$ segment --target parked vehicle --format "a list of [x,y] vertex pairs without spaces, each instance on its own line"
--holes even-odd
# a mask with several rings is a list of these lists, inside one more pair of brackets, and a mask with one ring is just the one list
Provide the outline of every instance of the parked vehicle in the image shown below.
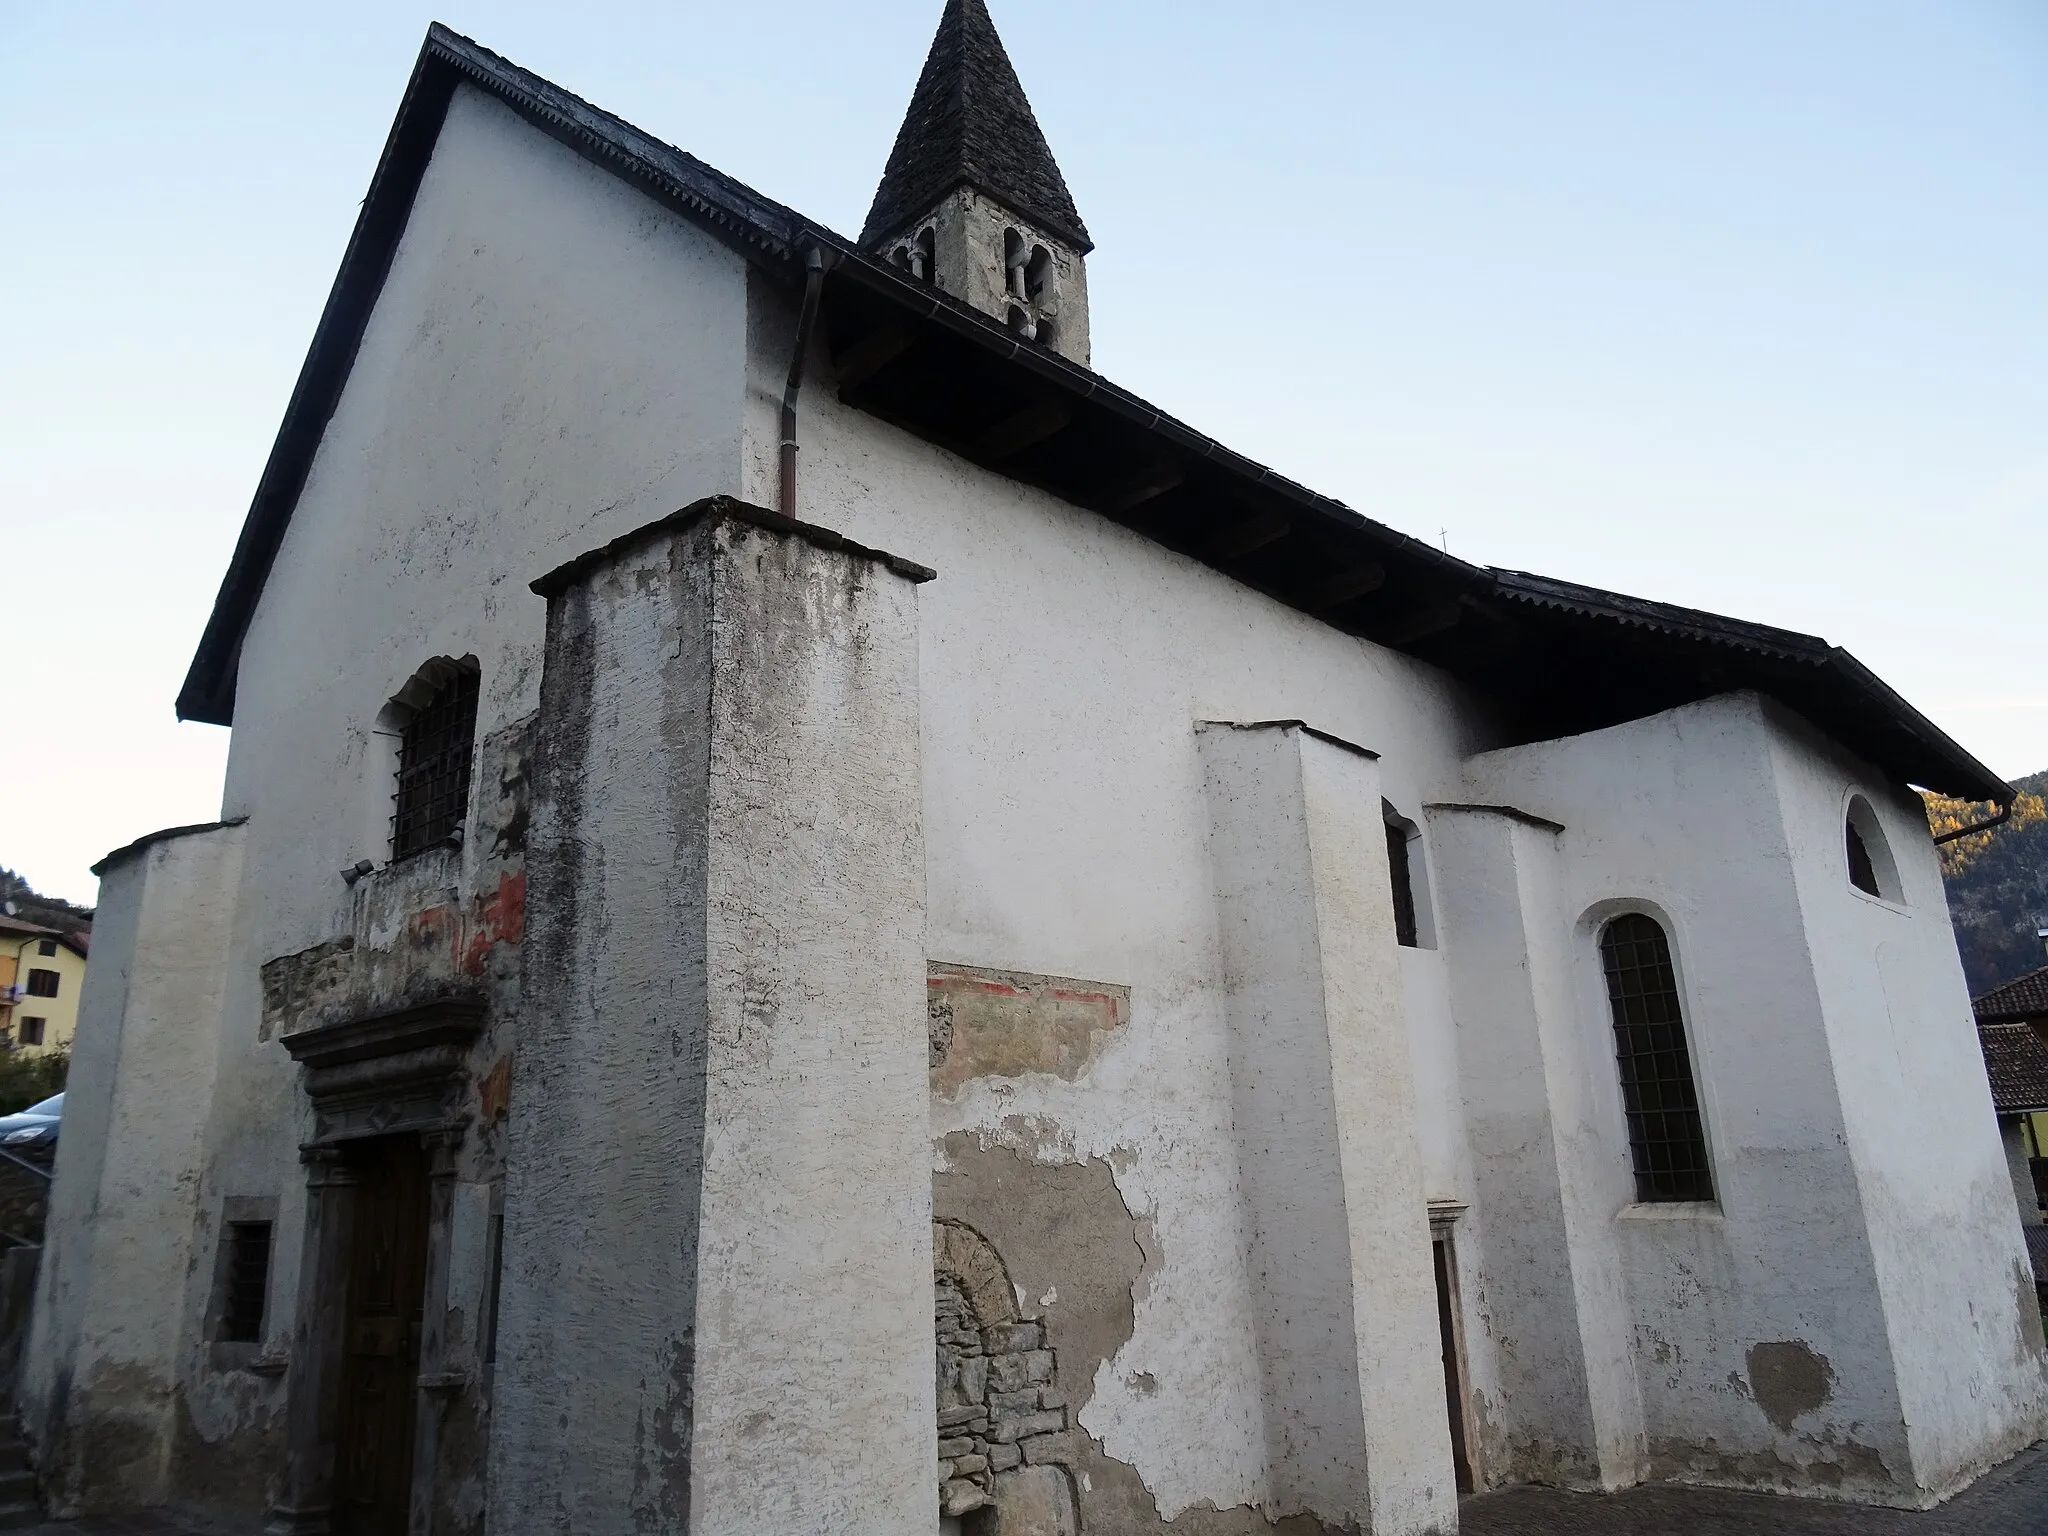
[[0,1150],[30,1161],[47,1165],[54,1157],[62,1117],[64,1092],[59,1093],[16,1113],[0,1117]]

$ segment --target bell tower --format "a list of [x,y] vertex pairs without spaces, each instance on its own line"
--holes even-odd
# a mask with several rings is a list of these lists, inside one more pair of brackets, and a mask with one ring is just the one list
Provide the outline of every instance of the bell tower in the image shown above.
[[1092,243],[982,0],[948,0],[861,235],[861,246],[1000,321],[1015,333],[1085,366],[1090,357],[1085,261]]

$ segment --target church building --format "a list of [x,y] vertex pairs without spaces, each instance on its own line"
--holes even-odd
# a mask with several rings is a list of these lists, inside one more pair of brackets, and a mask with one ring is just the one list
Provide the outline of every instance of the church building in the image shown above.
[[180,696],[180,715],[233,728],[220,821],[159,832],[107,856],[20,1403],[53,1514],[169,1507],[280,1536],[1414,1536],[1457,1529],[1461,1497],[1523,1483],[1601,1490],[1662,1480],[1918,1509],[1938,1502],[2048,1431],[2041,1320],[1919,787],[2009,805],[2011,790],[1847,653],[1821,639],[1454,558],[1238,455],[1091,370],[1087,230],[981,0],[949,0],[861,236],[848,239],[438,25],[426,38]]

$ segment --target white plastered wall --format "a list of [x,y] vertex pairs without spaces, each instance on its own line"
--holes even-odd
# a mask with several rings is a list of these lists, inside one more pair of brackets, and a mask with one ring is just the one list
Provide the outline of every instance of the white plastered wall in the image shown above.
[[1267,1514],[1311,1513],[1332,1525],[1355,1524],[1378,1533],[1436,1530],[1454,1515],[1455,1484],[1445,1415],[1419,1411],[1441,1388],[1428,1228],[1403,985],[1388,872],[1378,766],[1367,754],[1320,739],[1293,725],[1244,726],[1217,722],[1198,728],[1210,813],[1237,1145],[1268,1468]]
[[[1866,1140],[1914,1162],[1931,1130],[1913,1135],[1915,1076],[1894,1050],[1875,1051],[1867,1019],[1887,1016],[1856,993],[1857,941],[1870,953],[1882,938],[1841,926],[1902,918],[1895,912],[1831,907],[1847,880],[1840,819],[1852,784],[1880,798],[1840,755],[1819,751],[1807,729],[1753,696],[1734,694],[1580,737],[1480,755],[1470,766],[1470,798],[1518,806],[1563,824],[1551,947],[1573,980],[1588,1063],[1601,1068],[1596,1136],[1607,1155],[1583,1164],[1581,1198],[1606,1211],[1625,1277],[1650,1475],[1916,1504],[1954,1485],[1906,1428],[1927,1397],[1907,1315],[1908,1286],[1887,1272],[1900,1221],[1872,1191]],[[1635,1206],[1596,944],[1600,924],[1625,909],[1650,912],[1671,937],[1717,1188],[1714,1205]],[[1925,830],[1888,822],[1901,867],[1914,866],[1927,937],[1899,954],[1898,1010],[1950,1112],[1961,1113],[1965,1066],[1985,1096],[1974,1046],[1938,1006],[1956,965]],[[1976,1368],[2016,1405],[2030,1392],[2010,1269],[1968,1257],[1965,1286],[1914,1297],[1943,1346],[2004,1357]],[[1962,1150],[1918,1162],[1919,1198],[1951,1205],[1969,1256],[2016,1246],[2008,1199],[1995,1220],[1975,1211],[1986,1175],[2005,1190],[1986,1101],[1979,1134],[1951,1130]],[[2012,1443],[1950,1406],[1932,1405],[1993,1459]]]
[[[1773,735],[1773,757],[1845,1120],[1883,1300],[1916,1482],[1941,1496],[2037,1438],[2046,1428],[2041,1340],[2031,1264],[2013,1219],[2010,1181],[1936,855],[1920,802],[1802,725],[1787,719]],[[1853,794],[1871,807],[1884,848],[1873,848],[1884,894],[1874,898],[1850,884],[1843,828]]]
[[[1107,1159],[1126,1207],[1156,1242],[1156,1260],[1136,1284],[1134,1333],[1074,1402],[1078,1425],[1139,1474],[1166,1520],[1198,1505],[1259,1506],[1268,1484],[1230,1109],[1229,1058],[1196,721],[1298,718],[1380,753],[1381,793],[1411,821],[1458,783],[1462,755],[1487,742],[1488,720],[1467,694],[1435,669],[1337,632],[1102,517],[986,471],[838,403],[821,345],[802,393],[799,516],[937,569],[919,601],[930,956],[939,960],[1130,985],[1131,1023],[1077,1082],[1045,1074],[973,1080],[932,1108],[935,1141],[955,1131],[1044,1162]],[[1410,1022],[1424,1186],[1429,1198],[1470,1199],[1440,954],[1401,953]],[[773,501],[777,407],[795,321],[787,294],[755,283],[743,496]],[[1440,1385],[1417,1412],[1441,1413]]]
[[[738,474],[745,323],[745,264],[727,248],[466,86],[457,88],[411,215],[242,646],[223,814],[249,818],[227,990],[217,1100],[203,1169],[205,1210],[236,1196],[278,1200],[271,1294],[274,1327],[288,1333],[298,1281],[305,1176],[296,1153],[306,1112],[296,1070],[276,1041],[261,1038],[260,965],[349,931],[350,893],[340,869],[388,857],[392,751],[375,732],[387,702],[429,658],[475,656],[480,668],[479,741],[536,708],[546,607],[528,583],[560,562],[706,495],[734,490]],[[225,1443],[282,1403],[283,1382],[209,1370],[201,1351],[182,1383],[200,1437]],[[458,1206],[472,1226],[487,1192],[466,1185]]]
[[93,964],[88,968],[49,1219],[50,1241],[41,1272],[22,1389],[23,1412],[42,1451],[43,1489],[56,1515],[150,1507],[165,1501],[178,1420],[175,1390],[182,1347],[198,1323],[179,1281],[201,1266],[194,1251],[202,1140],[212,1106],[231,913],[245,838],[242,827],[220,827],[162,839],[118,860],[103,875]]

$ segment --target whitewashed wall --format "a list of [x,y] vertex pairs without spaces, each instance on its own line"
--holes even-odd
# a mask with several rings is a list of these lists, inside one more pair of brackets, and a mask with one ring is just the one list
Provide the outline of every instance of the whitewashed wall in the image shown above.
[[[242,827],[220,827],[162,839],[119,859],[104,873],[99,904],[100,961],[88,968],[48,1223],[49,1236],[24,1370],[21,1410],[40,1449],[43,1492],[57,1515],[151,1507],[165,1502],[180,1419],[176,1394],[182,1349],[198,1332],[213,1269],[196,1250],[202,1224],[198,1201],[201,1148],[212,1100],[231,911],[244,845]],[[197,1309],[186,1304],[193,1276],[203,1273]]]
[[[2027,1338],[2012,1268],[2019,1242],[1925,823],[1916,828],[1881,781],[1754,696],[1729,696],[1581,737],[1484,754],[1471,765],[1472,797],[1511,803],[1562,823],[1553,946],[1575,980],[1588,1063],[1605,1066],[1594,1133],[1609,1154],[1583,1166],[1587,1200],[1613,1217],[1581,1242],[1617,1246],[1626,1283],[1650,1475],[1920,1503],[1955,1487],[1958,1441],[1993,1459],[2039,1429],[2040,1360]],[[1671,937],[1717,1187],[1714,1205],[1635,1206],[1597,950],[1598,927],[1631,908],[1656,915]],[[1887,807],[1887,837],[1908,882],[1905,906],[1871,902],[1849,890],[1842,817],[1852,787]],[[1948,1278],[1940,1296],[1898,1249],[1928,1242],[1935,1209],[1953,1224],[1932,1264]],[[1879,944],[1898,946],[1886,976],[1892,1009],[1874,992]],[[1981,1397],[1968,1411],[1953,1401],[1970,1383]],[[1890,1175],[1881,1157],[1913,1164]],[[1883,1192],[1896,1177],[1911,1195]]]
[[[528,583],[561,561],[710,493],[733,490],[737,474],[745,315],[743,262],[729,250],[536,131],[491,98],[458,87],[404,236],[242,647],[223,814],[249,818],[223,1012],[221,1062],[199,1199],[209,1213],[230,1197],[277,1198],[271,1329],[288,1334],[296,1295],[305,1180],[297,1155],[306,1112],[295,1069],[278,1043],[261,1037],[260,965],[349,930],[350,894],[339,869],[388,856],[392,745],[376,728],[387,701],[428,658],[475,656],[481,668],[480,740],[536,708],[545,607]],[[201,1350],[184,1363],[182,1386],[196,1425],[189,1448],[226,1447],[239,1472],[223,1471],[216,1484],[259,1508],[278,1450],[263,1434],[278,1384],[210,1368]],[[472,844],[453,860],[466,886],[484,852]]]
[[[821,356],[803,395],[800,515],[937,569],[920,599],[930,955],[941,960],[1131,985],[1132,1023],[1076,1083],[1048,1075],[974,1081],[934,1108],[934,1138],[954,1133],[1043,1162],[1108,1159],[1129,1212],[1157,1238],[1157,1261],[1139,1280],[1133,1332],[1076,1403],[1080,1425],[1138,1474],[1165,1519],[1203,1503],[1259,1506],[1268,1495],[1267,1460],[1230,1111],[1229,1058],[1196,721],[1298,718],[1379,753],[1381,793],[1410,820],[1458,785],[1460,757],[1486,742],[1486,723],[1466,695],[1436,670],[1341,634],[1100,517],[991,474],[837,403]],[[1440,955],[1405,951],[1425,1185],[1430,1197],[1466,1195]],[[745,484],[754,499],[771,494],[775,407],[793,325],[779,294],[756,286]]]

